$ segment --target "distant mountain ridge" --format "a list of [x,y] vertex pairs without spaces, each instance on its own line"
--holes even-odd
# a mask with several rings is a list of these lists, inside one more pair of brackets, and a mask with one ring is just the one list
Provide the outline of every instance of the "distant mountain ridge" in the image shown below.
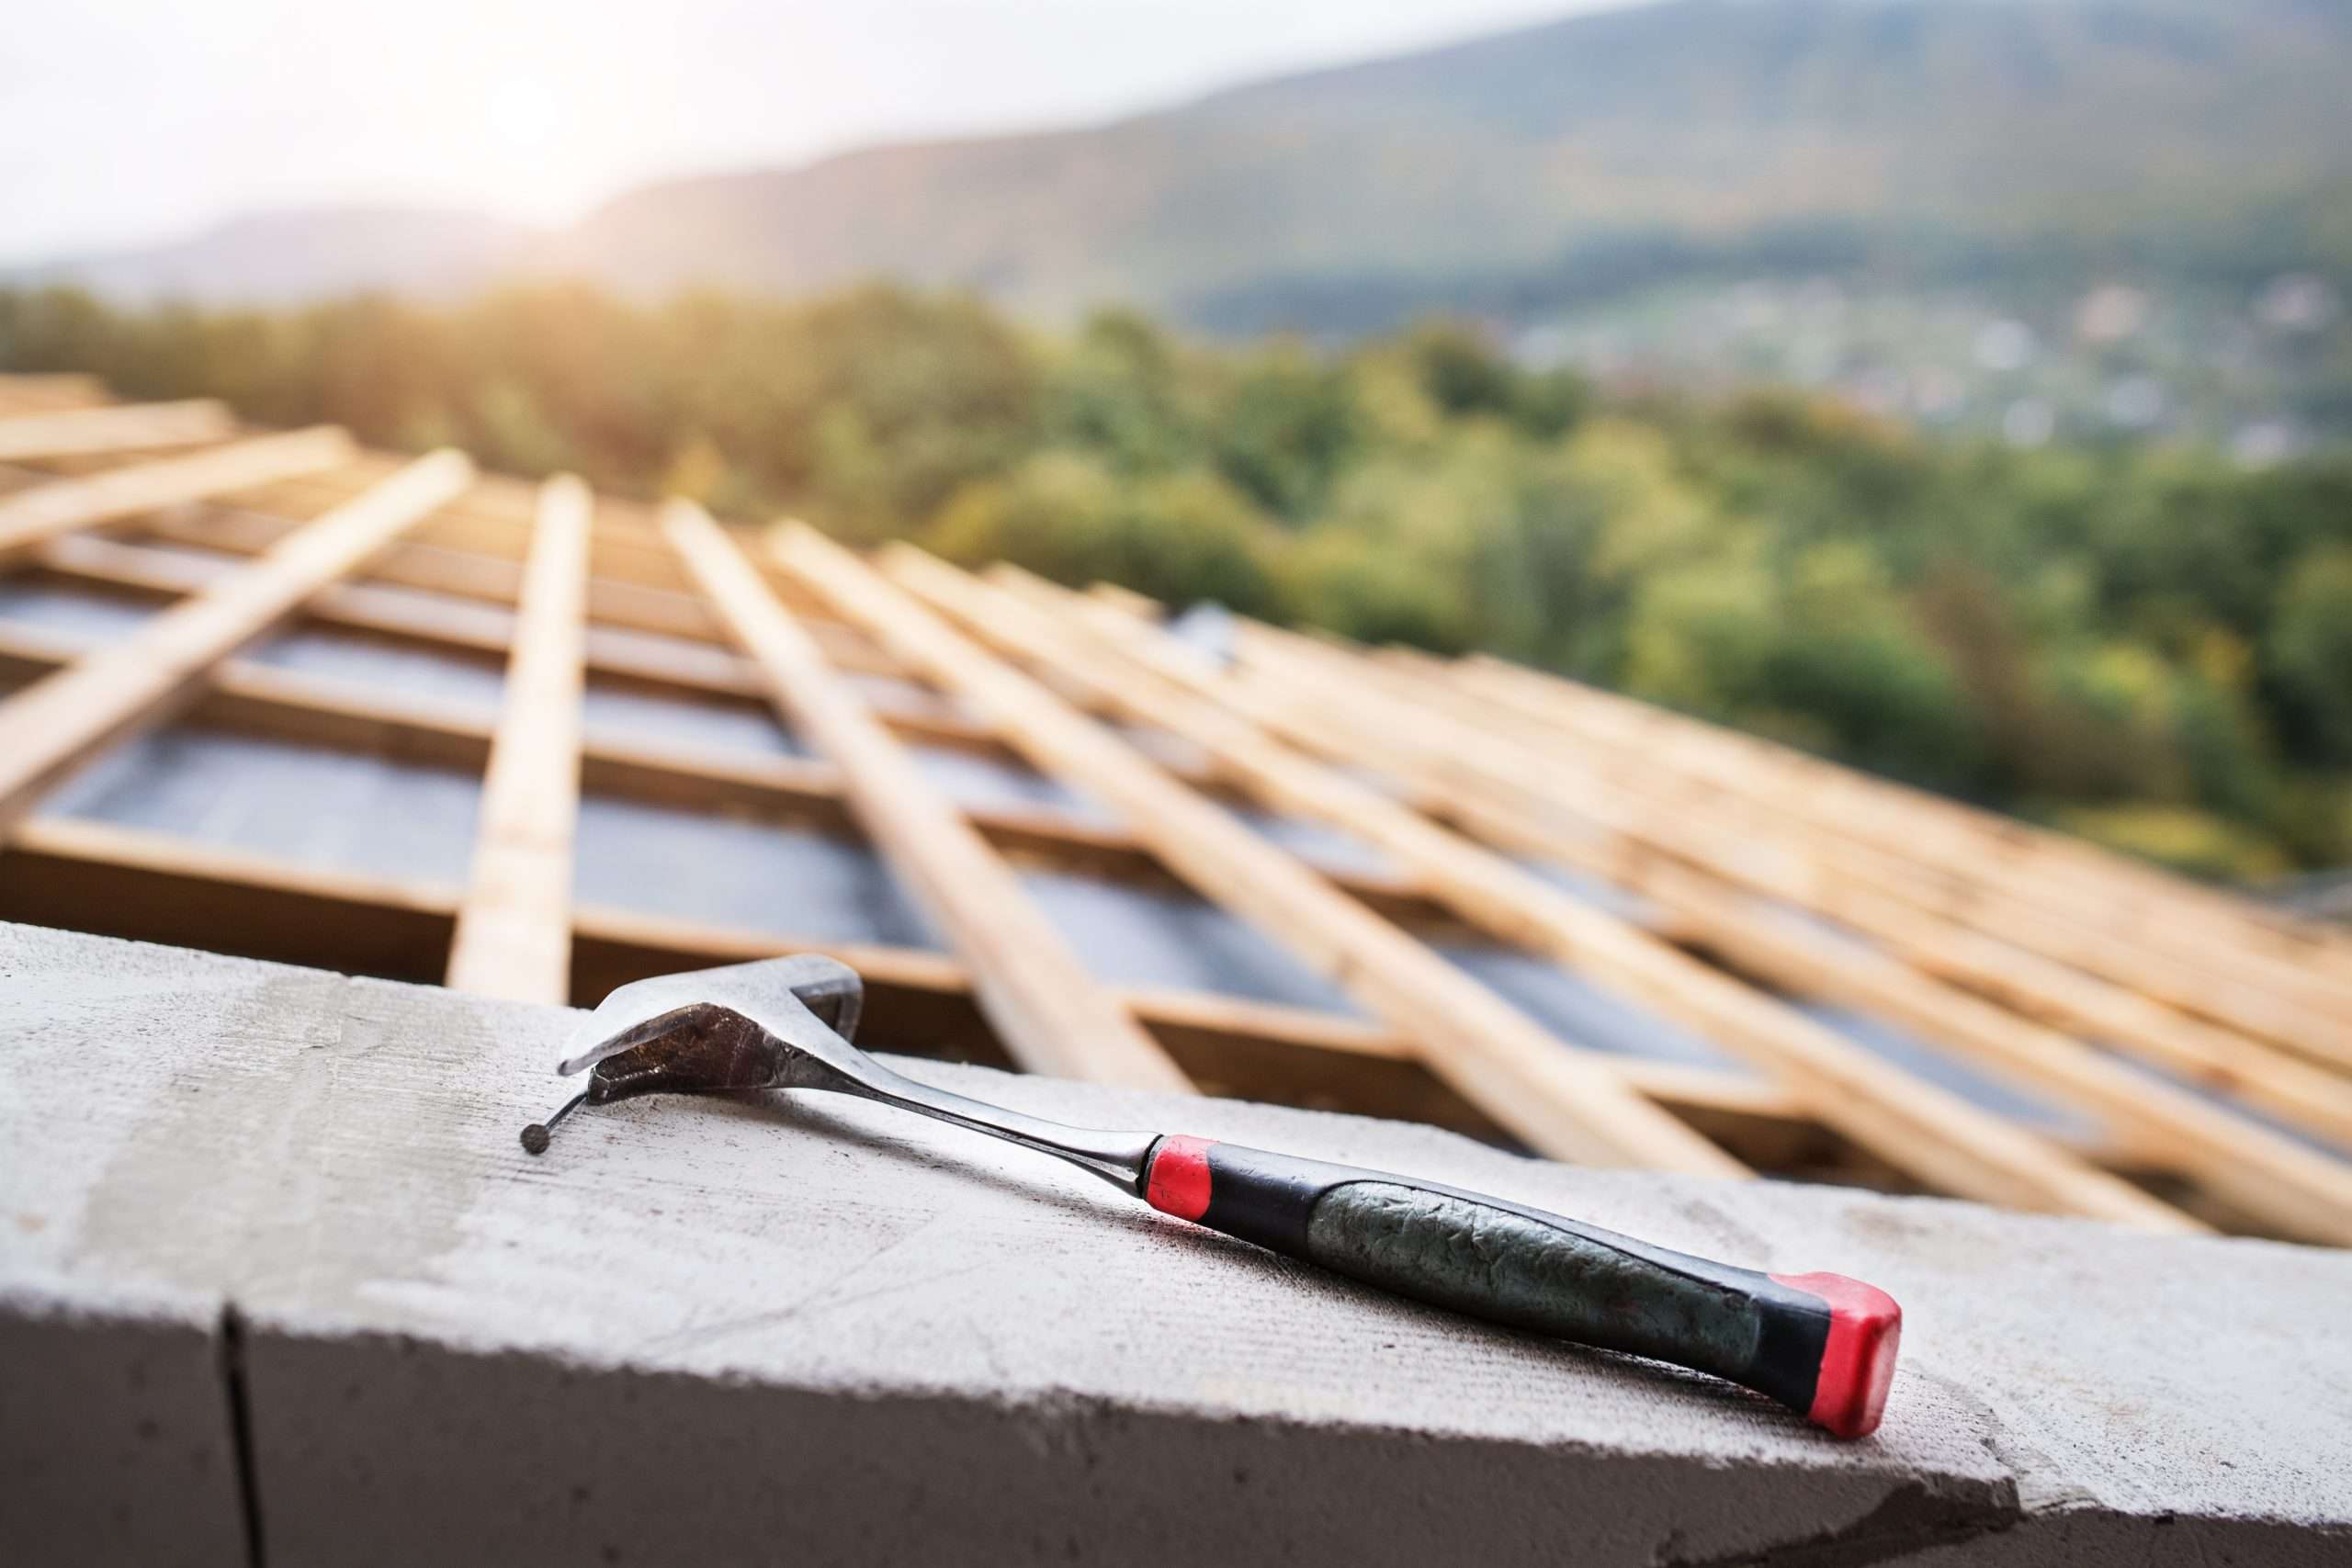
[[[1664,0],[1374,61],[1275,78],[1096,129],[870,147],[802,166],[659,182],[620,196],[564,232],[534,238],[453,229],[447,255],[424,245],[397,270],[445,278],[507,266],[588,275],[639,292],[704,283],[795,292],[875,275],[978,290],[1018,310],[1055,316],[1105,299],[1133,300],[1208,326],[1363,325],[1434,303],[1507,309],[1511,299],[1709,261],[2002,266],[2056,243],[2091,256],[2118,249],[2158,267],[2256,249],[2260,266],[2352,265],[2352,6],[2322,0]],[[101,264],[85,276],[210,276],[153,254]],[[282,258],[258,276],[300,281]]]
[[428,296],[466,292],[526,261],[532,232],[522,226],[461,209],[356,204],[252,215],[219,223],[182,242],[23,269],[15,282],[71,281],[124,299],[185,298],[220,303],[283,303],[368,290],[391,289]]

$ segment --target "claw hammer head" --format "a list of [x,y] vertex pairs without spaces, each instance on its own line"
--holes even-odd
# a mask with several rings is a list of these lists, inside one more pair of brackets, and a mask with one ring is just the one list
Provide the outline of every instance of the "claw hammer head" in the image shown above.
[[797,955],[649,978],[616,988],[575,1027],[558,1071],[564,1076],[593,1068],[587,1089],[545,1123],[535,1123],[524,1133],[524,1145],[535,1154],[546,1148],[548,1128],[579,1103],[600,1105],[642,1094],[783,1088],[792,1081],[796,1065],[810,1061],[854,1075],[865,1057],[852,1043],[863,1002],[862,982],[855,972],[833,958]]

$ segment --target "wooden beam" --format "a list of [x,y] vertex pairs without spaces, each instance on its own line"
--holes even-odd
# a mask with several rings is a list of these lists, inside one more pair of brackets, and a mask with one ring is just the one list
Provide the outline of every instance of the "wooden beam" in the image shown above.
[[[594,576],[690,597],[694,587],[660,533],[655,510],[607,496],[601,501],[591,554]],[[488,557],[520,559],[527,544],[532,511],[528,486],[519,480],[492,475],[465,502],[440,514],[416,536],[418,542]],[[287,480],[244,497],[244,505],[254,512],[303,515],[341,500],[354,479],[350,471]],[[786,607],[800,611],[806,600],[795,594]]]
[[1485,792],[1502,816],[1480,815],[1458,800],[1453,816],[1481,836],[1517,834],[1511,847],[1579,863],[1595,874],[1637,886],[1661,858],[1786,903],[1863,934],[1918,971],[2175,1071],[2317,1132],[2341,1137],[2346,1113],[2346,1086],[2341,1077],[2276,1049],[2181,1014],[2108,981],[1823,873],[1815,859],[1768,837],[1723,824],[1593,773],[1586,759],[1536,743],[1443,687],[1386,666],[1350,673],[1360,660],[1291,635],[1248,626],[1240,637],[1247,665],[1261,679],[1289,682],[1295,721],[1313,727],[1332,691],[1363,709],[1365,724],[1410,727],[1405,733],[1443,736],[1444,754],[1425,759],[1463,789]]
[[[0,855],[0,918],[427,983],[442,972],[459,895],[451,887],[334,871],[99,822],[42,817],[25,822]],[[1490,1139],[1502,1135],[1492,1122],[1425,1072],[1408,1043],[1354,1018],[1204,993],[1136,987],[1114,994],[1182,1064],[1238,1096],[1433,1122]],[[590,1003],[620,984],[658,974],[799,952],[822,952],[850,964],[865,979],[868,1003],[863,1038],[880,1048],[1006,1062],[977,1007],[965,966],[947,954],[870,944],[822,942],[584,905],[573,910],[574,1000]],[[1834,1141],[1770,1086],[1703,1069],[1629,1064],[1647,1094],[1780,1165],[1834,1163]]]
[[[1508,1134],[1420,1066],[1417,1047],[1378,1024],[1344,1015],[1200,991],[1140,986],[1110,992],[1194,1078],[1229,1095],[1431,1122],[1494,1141]],[[683,969],[800,952],[823,952],[856,968],[883,1004],[872,1012],[888,1047],[1011,1062],[979,1011],[967,966],[948,954],[871,944],[816,942],[674,918],[588,906],[577,911],[575,947],[586,967],[574,997],[584,1002],[628,981]],[[1624,1072],[1644,1094],[1684,1117],[1730,1132],[1743,1146],[1762,1150],[1791,1165],[1820,1160],[1837,1143],[1786,1091],[1764,1081],[1686,1065],[1627,1061]]]
[[717,524],[691,502],[678,502],[665,511],[664,531],[716,613],[766,676],[777,711],[840,769],[848,800],[866,834],[969,966],[981,1005],[1008,1051],[1027,1070],[1165,1091],[1182,1091],[1190,1086],[1174,1064],[1100,987],[1003,861],[922,774],[901,746],[843,686],[811,638],[782,605]]
[[[369,581],[342,582],[320,594],[307,612],[324,624],[464,651],[504,655],[511,642],[511,563],[486,563],[500,570],[489,582],[472,577],[476,562],[446,550],[398,544],[368,566]],[[721,644],[634,636],[635,628],[594,625],[587,642],[588,668],[596,676],[706,695],[761,698],[764,686],[748,662]],[[65,580],[124,592],[176,595],[194,591],[230,566],[226,561],[84,535],[52,541],[35,557],[40,570]],[[942,703],[885,689],[865,694],[886,723],[906,739],[991,755],[1009,754],[990,731]],[[901,679],[903,669],[867,639],[833,621],[804,623],[835,668]],[[254,525],[224,539],[198,520],[157,527],[158,534],[235,551],[254,551],[292,525],[281,518],[248,518]],[[455,595],[445,590],[458,581],[471,583],[472,596]],[[1216,784],[1178,766],[1177,772],[1214,791]],[[591,581],[592,618],[597,590]]]
[[[370,566],[371,578],[487,604],[512,604],[518,589],[533,517],[530,485],[507,476],[481,476],[475,488]],[[720,627],[691,593],[666,546],[648,521],[643,526],[618,526],[613,519],[641,510],[608,499],[601,502],[591,542],[590,617],[718,649],[725,642]],[[368,449],[334,468],[239,490],[231,503],[159,515],[150,528],[159,540],[229,554],[259,554],[286,533],[389,476],[405,459]],[[836,663],[858,658],[858,649],[828,648]],[[514,497],[512,516],[504,506],[485,508],[490,497]],[[833,639],[842,628],[811,624],[821,638]],[[498,543],[484,544],[485,524]],[[11,407],[0,395],[0,417]]]
[[[1441,956],[1351,899],[1035,682],[983,652],[850,553],[797,525],[775,536],[775,559],[901,660],[978,709],[1043,771],[1082,788],[1112,807],[1177,874],[1329,977],[1419,1046],[1429,1066],[1503,1124],[1548,1155],[1729,1175],[1736,1162],[1636,1095],[1605,1062],[1566,1045]],[[905,550],[893,556],[907,570],[944,566]]]
[[[476,656],[506,657],[512,643],[513,614],[502,605],[349,581],[322,591],[305,609],[306,615],[327,626]],[[761,700],[763,687],[751,662],[718,646],[640,638],[623,629],[589,626],[586,645],[587,668],[594,676],[702,697]],[[234,563],[91,536],[76,536],[51,541],[34,556],[35,570],[65,581],[143,596],[176,597],[197,591],[235,567]],[[932,700],[920,701],[886,690],[868,694],[877,711],[899,734],[930,743],[999,755],[1006,754],[990,731]],[[827,627],[819,638],[836,667],[890,676],[900,673],[894,661],[877,670],[871,645],[861,638],[849,643]]]
[[[370,579],[462,598],[512,605],[520,591],[523,568],[518,560],[413,540],[389,553],[370,570]],[[590,579],[587,614],[596,622],[695,642],[725,644],[725,630],[707,608],[688,594],[606,579]],[[246,507],[210,509],[203,513],[158,519],[152,531],[157,538],[230,553],[251,554],[267,548],[290,529],[301,525],[299,520]]]
[[2165,1228],[2179,1228],[2181,1216],[2142,1192],[2008,1122],[1875,1056],[1764,993],[1757,991],[1268,736],[1282,726],[1283,705],[1258,701],[1161,633],[1104,604],[1091,604],[1008,568],[998,578],[1023,586],[1021,598],[947,570],[901,580],[1004,650],[1099,688],[1110,701],[1199,745],[1275,807],[1325,821],[1362,838],[1408,868],[1464,918],[1503,942],[1551,959],[1738,1053],[1796,1089],[1822,1119],[1884,1159],[1966,1197]]
[[0,919],[429,984],[439,976],[446,960],[457,895],[446,887],[330,870],[170,834],[48,814],[23,820],[0,848]]
[[[404,541],[370,563],[364,581],[345,584],[313,609],[322,618],[425,639],[505,651],[505,615],[521,589],[517,564]],[[589,602],[591,670],[611,665],[651,667],[650,678],[673,683],[757,691],[756,680],[724,673],[742,666],[697,604],[693,610],[695,635],[677,633],[679,594],[665,595],[660,610],[608,602],[613,585],[590,579]],[[227,564],[85,536],[54,541],[36,558],[48,570],[89,581],[136,590],[200,580]],[[148,531],[155,539],[231,557],[257,555],[301,524],[293,520],[214,507],[196,516],[153,518]],[[808,625],[834,666],[864,674],[901,677],[903,670],[866,640],[833,623]],[[222,527],[223,518],[241,520],[241,526]],[[650,640],[630,637],[639,631],[654,634]]]
[[1646,728],[1653,742],[1668,735],[1689,760],[1737,787],[1763,774],[1792,787],[1780,793],[1778,806],[1847,831],[1863,833],[1891,851],[1916,858],[1931,846],[1957,874],[1980,876],[2022,870],[2026,876],[2005,878],[2012,889],[2132,931],[2158,922],[2296,963],[2321,957],[2339,966],[2352,962],[2352,940],[2324,927],[2185,878],[2084,840],[1811,756],[1792,747],[1654,707],[1618,694],[1481,655],[1452,666],[1466,682],[1498,682],[1538,702],[1578,705],[1589,718],[1605,718],[1623,728]]
[[[391,581],[476,594],[493,604],[511,600],[518,570],[511,559],[475,557],[418,544],[394,552],[383,565]],[[526,493],[521,485],[509,483],[501,491],[485,485],[460,508],[447,509],[419,535],[459,528],[460,515],[475,517],[475,533],[450,533],[450,542],[480,547],[479,529],[490,528],[519,539],[528,524]],[[174,536],[225,548],[259,548],[287,525],[282,519],[240,513],[232,517],[180,519],[164,525]],[[639,595],[635,609],[622,605],[616,612],[632,625],[709,635],[708,615],[675,592]],[[626,528],[616,525],[600,536],[600,545],[608,550],[626,543],[630,581],[648,586],[675,582],[675,565],[645,551],[660,547],[648,525]],[[288,480],[248,496],[248,506],[281,505],[279,498],[289,493],[334,496],[381,459],[370,460],[326,479]],[[827,644],[834,661],[876,655],[862,640],[850,650]],[[820,637],[836,637],[839,629],[828,625],[811,627]],[[592,586],[592,594],[625,591],[626,584]],[[492,505],[490,496],[513,491],[514,499]]]
[[2032,1086],[2091,1113],[2153,1160],[2195,1176],[2206,1189],[2261,1221],[2274,1234],[2335,1246],[2352,1246],[2352,1166],[2277,1134],[2174,1085],[2134,1072],[2102,1052],[1917,973],[1884,953],[1772,914],[1679,867],[1662,864],[1643,888],[1690,919],[1708,951],[1792,992],[1887,1020],[2007,1078]]
[[1680,777],[1712,791],[1710,809],[1761,813],[1764,829],[1804,841],[1838,871],[1934,913],[1997,935],[2295,1049],[2315,1035],[2345,1039],[2344,1065],[2352,1065],[2352,984],[2337,983],[2306,945],[2280,953],[2281,933],[2246,908],[2215,910],[2206,892],[2139,868],[2107,867],[2086,860],[2056,836],[1996,818],[1764,742],[1569,682],[1482,659],[1453,666],[1406,654],[1400,661],[1487,702],[1544,735],[1638,759],[1654,776]]
[[[212,670],[206,689],[186,714],[187,721],[217,728],[480,773],[486,768],[492,728],[474,708],[439,697],[382,693],[346,679],[300,672],[245,660],[230,660]],[[608,732],[589,734],[582,750],[583,790],[679,808],[745,813],[846,836],[855,833],[839,772],[826,761],[641,743]],[[999,853],[1028,864],[1125,882],[1178,886],[1152,853],[1122,828],[1080,819],[1046,806],[974,805],[965,814]],[[1423,929],[1448,919],[1409,880],[1375,871],[1334,867],[1327,874],[1353,896],[1399,922]],[[32,679],[71,663],[87,646],[80,640],[0,623],[0,674]]]
[[562,1003],[569,992],[572,842],[578,815],[588,546],[594,502],[584,482],[561,475],[543,486],[537,528],[522,588],[501,717],[491,748],[469,888],[458,912],[447,981],[450,987],[516,1000]]
[[17,462],[31,458],[133,451],[225,441],[236,432],[226,407],[211,399],[186,401],[69,410],[42,413],[21,413],[0,418],[0,462]]
[[[608,498],[601,507],[592,553],[595,576],[691,597],[692,586],[660,532],[657,509]],[[458,506],[448,509],[418,533],[418,542],[482,556],[518,559],[527,537],[530,510],[527,488],[521,481],[492,476]],[[244,504],[252,511],[302,515],[343,498],[357,473],[349,471],[288,480],[246,496]],[[763,570],[788,608],[810,622],[822,606],[779,573]]]
[[[433,571],[420,571],[415,575],[427,580],[439,590],[455,590],[458,592],[469,592],[485,606],[512,601],[521,592],[525,574],[513,569],[513,562],[488,562],[484,572],[484,559],[463,559],[463,552],[441,551],[442,558],[450,558],[433,565]],[[300,716],[304,723],[322,716],[330,728],[340,724],[355,733],[361,733],[370,727],[377,727],[377,745],[404,745],[422,742],[427,748],[437,743],[456,743],[462,746],[471,739],[452,731],[435,731],[429,727],[415,727],[413,723],[378,724],[382,715],[371,715],[363,705],[346,712],[331,712],[315,707],[304,707]],[[651,606],[651,613],[639,616],[633,611],[623,611],[618,620],[643,626],[649,630],[674,630],[684,623],[692,623],[694,616],[684,616],[674,608],[678,594],[655,594],[648,600],[637,600]],[[292,707],[270,707],[274,696],[285,696],[285,690],[273,694],[259,694],[259,702],[253,691],[234,691],[216,682],[209,703],[220,703],[227,707],[242,707],[250,716],[260,710],[270,710],[277,720],[290,716]],[[1379,1030],[1364,1031],[1364,1038],[1378,1043],[1378,1047],[1366,1050],[1366,1060],[1390,1060],[1400,1065],[1408,1059],[1398,1054],[1419,1054],[1426,1048],[1422,1041],[1407,1042]],[[830,626],[810,626],[807,630],[840,639],[853,649],[861,649],[877,668],[894,672],[903,667],[899,660],[876,648],[865,637],[853,637]],[[663,776],[663,769],[647,765],[647,756],[624,755],[606,755],[601,764],[626,776]],[[1232,1032],[1213,1025],[1207,1030],[1196,1030],[1186,1022],[1174,1022],[1164,1033],[1182,1039],[1189,1034],[1194,1041],[1191,1061],[1200,1057],[1200,1039],[1215,1039],[1218,1042],[1230,1042]],[[741,781],[721,781],[714,774],[694,778],[694,788],[714,785],[729,791]],[[475,646],[487,651],[488,647],[505,647],[512,636],[503,626],[496,634],[496,645],[475,637]],[[326,597],[369,592],[364,585],[345,583],[322,596]],[[172,535],[172,529],[185,529],[190,519],[187,514],[173,514],[160,531]],[[642,931],[642,922],[632,917],[613,917],[607,912],[590,912],[593,917],[616,920],[622,926],[636,926]],[[286,528],[281,525],[266,538],[252,538],[246,547],[268,547]],[[1624,1075],[1639,1080],[1654,1076],[1643,1065],[1630,1065]],[[796,602],[809,602],[814,595],[803,589],[793,594],[786,594],[786,605]],[[1752,1101],[1758,1096],[1770,1097],[1773,1091],[1761,1089],[1747,1089]],[[73,546],[99,546],[105,542],[85,537],[85,541],[62,541]],[[1201,999],[1190,999],[1188,1005],[1194,1014],[1204,1010]],[[457,921],[457,905],[452,898],[449,902],[449,925]],[[840,788],[836,784],[830,804],[840,809]],[[706,623],[716,626],[700,605],[693,608]],[[1474,1120],[1480,1116],[1478,1111],[1463,1104],[1463,1113]],[[612,946],[605,934],[596,941],[607,941],[604,957],[609,957]],[[713,660],[721,661],[728,658],[713,647]],[[736,689],[741,690],[741,674],[736,674]],[[634,558],[630,571],[638,571],[638,558]],[[966,733],[978,733],[978,727],[969,727]],[[514,637],[518,648],[527,637]],[[509,570],[504,573],[495,570],[502,564]],[[457,522],[453,516],[448,525],[457,530]],[[598,589],[592,585],[587,592],[594,595]],[[307,894],[317,895],[321,888],[311,888]],[[345,478],[338,478],[336,484],[349,481]],[[630,600],[630,594],[623,594],[623,600]],[[731,665],[731,670],[739,670],[741,665]],[[1731,1100],[1738,1100],[1738,1096],[1731,1096]],[[1747,1105],[1747,1110],[1755,1110],[1755,1105]],[[1738,1107],[1734,1107],[1734,1114],[1738,1114]],[[1128,1006],[1142,1006],[1130,1001]],[[1206,1009],[1211,1014],[1217,1009]],[[505,526],[504,519],[498,526]],[[660,673],[653,680],[661,680]]]
[[[1511,851],[1545,857],[1618,880],[1673,911],[1701,945],[1792,993],[1874,1013],[1990,1067],[1997,1075],[2049,1091],[2099,1116],[2144,1159],[2185,1171],[2275,1234],[2341,1245],[2352,1241],[2352,1167],[2261,1128],[2181,1089],[2131,1072],[2101,1053],[1939,982],[1859,942],[1789,918],[1785,910],[1742,897],[1722,884],[1667,857],[1595,854],[1592,839],[1550,825],[1530,798],[1515,809],[1496,803],[1521,780],[1545,775],[1542,764],[1522,759],[1488,774],[1484,791],[1452,786],[1453,814],[1465,827]],[[1482,749],[1443,728],[1430,712],[1365,706],[1363,735],[1429,733],[1454,761],[1486,760]],[[1294,713],[1330,713],[1334,683],[1327,672],[1294,690]],[[2324,1097],[2298,1109],[2322,1111],[2340,1128],[2347,1087],[2313,1073]],[[1337,754],[1399,766],[1398,748],[1358,740]],[[1424,769],[1423,784],[1444,787]]]
[[[1835,905],[1913,910],[2022,955],[2017,966],[2096,978],[2339,1068],[2352,1068],[2352,1029],[2306,994],[2288,995],[2275,989],[2276,976],[2256,969],[2240,953],[2206,964],[2044,913],[1992,889],[1968,886],[1967,853],[1956,850],[1952,864],[1915,865],[1822,827],[1792,831],[1786,818],[1767,822],[1659,800],[1647,771],[1670,766],[1657,747],[1629,746],[1617,751],[1599,734],[1578,741],[1534,731],[1509,709],[1483,710],[1478,696],[1457,690],[1443,670],[1407,660],[1402,673],[1421,684],[1424,700],[1481,723],[1491,732],[1522,737],[1552,761],[1544,773],[1555,794],[1585,784],[1626,795],[1626,787],[1600,769],[1596,758],[1612,754],[1645,776],[1645,814],[1675,823],[1675,831],[1770,846],[1798,872],[1825,914]],[[1397,661],[1383,660],[1382,667],[1396,671]]]
[[78,409],[103,404],[110,400],[104,382],[97,377],[82,373],[12,373],[0,376],[0,412],[12,413]]
[[[1491,1141],[1507,1141],[1510,1134],[1422,1066],[1417,1047],[1378,1024],[1339,1014],[1205,992],[1155,987],[1114,987],[1111,995],[1142,1024],[1204,1092],[1419,1122]],[[583,1002],[628,981],[687,968],[799,952],[824,952],[860,970],[868,988],[868,1033],[884,1047],[1011,1065],[977,1005],[966,967],[949,954],[853,943],[813,943],[673,918],[588,907],[577,911],[578,998]],[[1849,1149],[1779,1086],[1705,1067],[1629,1060],[1623,1065],[1627,1079],[1645,1096],[1763,1167],[1777,1169],[1840,1169],[1851,1160]]]
[[[1623,882],[1677,912],[1702,944],[1792,991],[1879,1013],[2011,1077],[2053,1091],[2099,1115],[2146,1158],[2192,1174],[2211,1190],[2276,1234],[2340,1244],[2352,1235],[2352,1168],[2250,1123],[2181,1090],[2130,1072],[2093,1049],[1954,990],[1849,938],[1837,940],[1768,906],[1740,900],[1724,886],[1665,856],[1628,855],[1548,819],[1522,780],[1548,776],[1547,764],[1531,758],[1510,758],[1433,710],[1386,707],[1356,693],[1341,699],[1333,672],[1318,666],[1294,689],[1294,724],[1304,730],[1341,705],[1360,709],[1361,736],[1338,742],[1334,754],[1401,766],[1394,737],[1426,734],[1438,749],[1436,770],[1457,782],[1463,766],[1486,769],[1476,786],[1454,783],[1453,816],[1467,828],[1514,852],[1551,858]],[[2319,1096],[2298,1111],[2341,1127],[2346,1087],[2314,1072]]]
[[53,479],[0,499],[0,566],[27,556],[44,541],[74,530],[242,489],[276,476],[331,468],[349,460],[356,451],[345,433],[332,426],[265,436],[183,457],[140,463],[83,477]]
[[322,518],[256,560],[114,642],[0,703],[0,833],[15,822],[51,783],[100,749],[143,726],[199,688],[209,669],[299,608],[304,600],[344,574],[471,481],[472,464],[459,453],[446,451],[419,460],[368,493]]

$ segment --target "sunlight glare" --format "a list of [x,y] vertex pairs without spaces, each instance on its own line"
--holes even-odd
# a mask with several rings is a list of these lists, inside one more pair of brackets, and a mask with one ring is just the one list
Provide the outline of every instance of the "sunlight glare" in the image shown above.
[[484,117],[496,141],[508,152],[537,152],[552,141],[559,128],[560,116],[556,96],[545,82],[528,78],[508,81],[494,90]]

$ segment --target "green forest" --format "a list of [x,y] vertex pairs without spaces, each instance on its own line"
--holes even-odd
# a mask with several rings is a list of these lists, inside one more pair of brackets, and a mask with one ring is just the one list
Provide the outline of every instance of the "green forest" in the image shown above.
[[794,513],[855,542],[907,537],[967,563],[1004,558],[1072,584],[1107,578],[1176,604],[1212,598],[1254,615],[1444,651],[1490,649],[2082,833],[2210,877],[2256,878],[2352,860],[2352,454],[2248,468],[2210,451],[2154,446],[2019,450],[1929,436],[1782,390],[1713,398],[1607,398],[1573,374],[1518,367],[1473,328],[1438,321],[1339,351],[1283,340],[1220,346],[1183,341],[1133,313],[1105,312],[1058,334],[1025,327],[968,299],[876,287],[790,303],[698,293],[641,305],[581,287],[540,286],[432,308],[372,297],[288,312],[111,310],[73,290],[0,293],[0,369],[95,371],[129,397],[219,396],[258,423],[337,422],[384,446],[463,446],[492,468],[530,475],[571,468],[615,494],[687,493],[740,520]]

